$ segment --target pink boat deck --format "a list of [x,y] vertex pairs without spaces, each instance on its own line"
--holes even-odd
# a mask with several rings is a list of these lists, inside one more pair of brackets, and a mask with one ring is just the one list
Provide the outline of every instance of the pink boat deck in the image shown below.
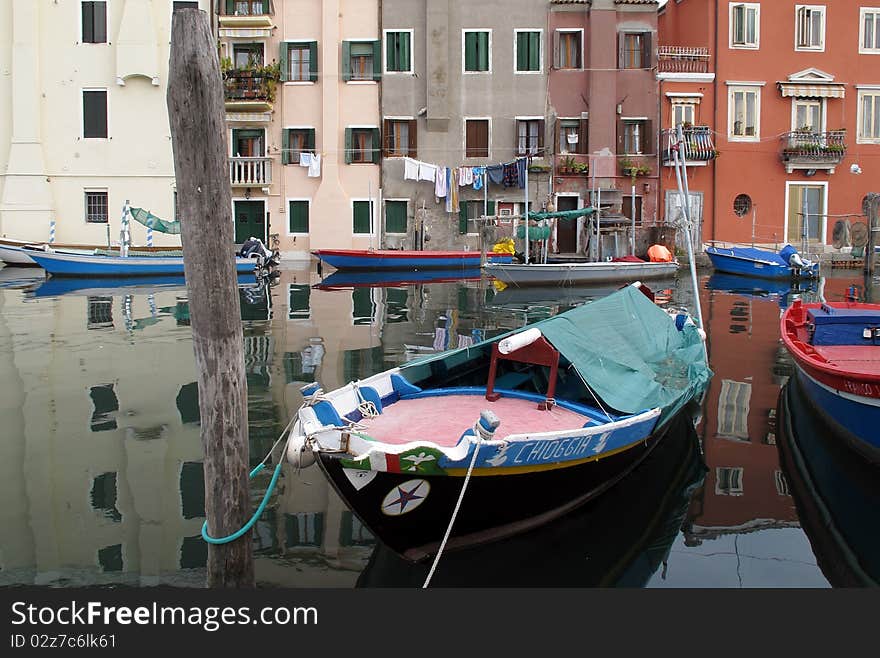
[[496,432],[497,439],[512,434],[547,432],[576,429],[591,421],[588,417],[557,406],[549,410],[539,410],[535,401],[504,397],[494,402],[488,402],[483,395],[449,395],[401,400],[385,408],[383,413],[373,418],[364,418],[359,422],[364,428],[364,432],[372,438],[389,444],[400,444],[418,440],[425,440],[449,447],[456,445],[464,432],[478,421],[481,412],[487,409],[493,411],[501,422]]
[[880,346],[870,346],[835,345],[831,346],[814,346],[815,352],[828,361],[828,365],[857,376],[861,375],[880,377]]

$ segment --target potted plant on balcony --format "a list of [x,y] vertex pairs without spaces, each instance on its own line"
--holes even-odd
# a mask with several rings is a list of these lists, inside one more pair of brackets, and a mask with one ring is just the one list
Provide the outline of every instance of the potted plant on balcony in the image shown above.
[[587,163],[578,162],[574,162],[572,166],[572,172],[576,174],[587,175],[589,167]]
[[652,169],[647,165],[638,164],[626,158],[620,160],[621,169],[623,174],[631,177],[634,181],[636,177],[650,174]]
[[571,173],[575,162],[574,156],[568,155],[561,161],[559,168],[559,172],[562,174],[567,174]]

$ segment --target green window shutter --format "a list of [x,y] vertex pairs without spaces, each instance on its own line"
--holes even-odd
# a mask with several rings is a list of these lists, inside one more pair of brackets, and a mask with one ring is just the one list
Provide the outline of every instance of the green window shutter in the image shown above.
[[372,288],[368,287],[353,288],[352,295],[353,324],[357,325],[366,324],[371,324],[374,316],[374,307],[372,299]]
[[469,32],[465,34],[465,71],[477,71],[477,33]]
[[292,233],[309,233],[309,201],[291,201],[289,209],[289,231]]
[[280,65],[281,81],[289,81],[289,42],[281,42],[279,57]]
[[535,71],[541,71],[540,52],[540,42],[541,32],[530,32],[529,37],[530,46],[529,53],[529,60],[530,70]]
[[282,158],[281,156],[282,165],[290,164],[290,129],[283,129],[282,132]]
[[397,70],[408,71],[412,70],[411,59],[411,55],[410,32],[402,32],[400,35],[400,68]]
[[487,200],[487,216],[491,216],[495,214],[495,201],[493,200]]
[[379,163],[381,150],[380,145],[380,132],[379,128],[372,128],[371,157],[371,161],[374,163]]
[[353,201],[353,233],[358,234],[369,234],[370,230],[370,203],[367,201]]
[[263,13],[264,15],[268,15],[270,10],[270,0],[263,0]]
[[478,70],[483,71],[489,71],[489,52],[488,43],[489,35],[485,32],[477,32],[478,42]]
[[307,129],[306,145],[306,149],[313,152],[315,151],[315,129]]
[[318,78],[318,72],[319,70],[318,63],[317,42],[309,42],[309,56],[310,78],[310,82],[316,82]]
[[234,15],[234,0],[226,0],[226,11],[227,15]]
[[528,70],[528,33],[520,32],[517,34],[516,71],[523,71]]
[[345,141],[344,145],[345,153],[345,163],[348,164],[352,163],[352,128],[345,128]]
[[386,233],[407,233],[407,201],[387,201],[385,209],[385,229]]
[[347,41],[342,41],[342,72],[343,80],[347,81],[351,80],[351,44]]
[[377,81],[381,80],[381,73],[382,69],[381,60],[381,40],[372,41],[373,51],[373,80]]
[[467,201],[459,201],[459,234],[467,234]]

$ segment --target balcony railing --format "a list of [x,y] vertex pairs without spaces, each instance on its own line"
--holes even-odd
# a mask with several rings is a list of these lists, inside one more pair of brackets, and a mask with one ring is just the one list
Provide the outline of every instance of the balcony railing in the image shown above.
[[709,69],[709,49],[705,47],[671,46],[658,46],[658,72],[686,73],[706,73]]
[[273,76],[256,71],[244,69],[231,69],[224,72],[224,89],[226,101],[263,101],[270,103],[274,101],[275,86],[277,82]]
[[846,130],[838,130],[821,133],[806,131],[794,131],[783,134],[781,138],[780,158],[786,168],[787,173],[791,173],[795,169],[828,169],[832,174],[837,164],[841,162],[846,153]]
[[229,161],[230,181],[232,186],[249,187],[265,186],[270,185],[272,180],[271,171],[271,159],[266,157],[230,157]]
[[[682,128],[683,141],[678,150],[680,158],[684,158],[685,162],[692,163],[707,163],[715,158],[717,154],[712,138],[712,134],[709,126],[692,126]],[[677,129],[666,129],[661,132],[661,144],[665,144],[662,155],[664,165],[674,164],[673,149],[678,142]]]
[[230,2],[226,0],[221,0],[219,20],[220,37],[270,37],[273,24],[272,18],[275,14],[274,3],[261,0],[234,0]]

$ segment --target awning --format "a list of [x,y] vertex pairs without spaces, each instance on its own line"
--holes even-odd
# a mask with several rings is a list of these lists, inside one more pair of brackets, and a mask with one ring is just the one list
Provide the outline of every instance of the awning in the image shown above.
[[778,85],[783,97],[827,98],[845,98],[845,84],[809,84],[786,82],[788,83],[779,82]]

